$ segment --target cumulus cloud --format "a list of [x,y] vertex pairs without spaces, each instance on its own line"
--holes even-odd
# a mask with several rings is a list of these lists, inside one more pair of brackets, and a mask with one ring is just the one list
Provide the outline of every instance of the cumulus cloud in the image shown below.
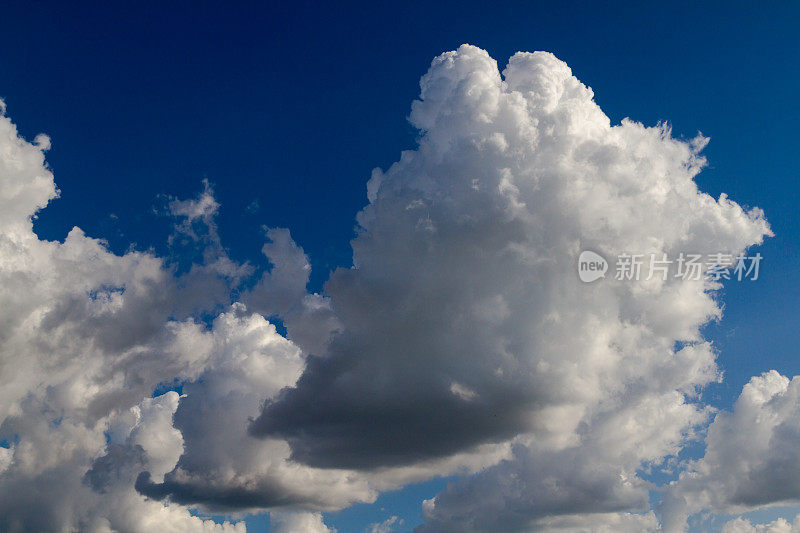
[[[214,217],[219,207],[207,182],[196,199],[167,198],[167,212],[176,222],[171,247],[189,249],[190,265],[146,252],[111,253],[104,243],[74,228],[62,242],[41,241],[33,232],[31,218],[58,194],[44,157],[44,137],[31,144],[20,137],[8,116],[0,117],[0,328],[0,528],[4,531],[244,531],[244,521],[217,523],[194,516],[192,510],[217,511],[239,517],[249,510],[284,509],[293,516],[288,525],[355,502],[373,500],[379,492],[428,477],[433,473],[482,468],[506,455],[504,446],[369,476],[342,469],[315,469],[290,461],[290,448],[282,439],[254,439],[247,430],[251,419],[257,416],[265,399],[294,384],[305,363],[305,351],[323,350],[337,325],[327,297],[304,293],[308,277],[307,257],[284,230],[270,230],[264,252],[273,266],[245,297],[260,314],[231,299],[254,269],[230,260],[219,239]],[[281,314],[293,340],[282,337],[264,315]]]
[[754,525],[748,520],[739,517],[724,524],[722,528],[722,533],[796,533],[800,531],[800,517],[796,517],[792,523],[782,518],[766,524],[758,524]]
[[322,517],[319,513],[274,513],[271,517],[271,531],[278,533],[335,533],[337,530],[328,528],[323,522]]
[[266,231],[267,242],[262,248],[263,253],[270,263],[271,269],[262,275],[255,287],[244,295],[244,300],[250,308],[268,316],[280,316],[292,340],[308,354],[323,354],[333,334],[339,330],[340,325],[332,311],[330,299],[320,294],[308,294],[306,290],[311,270],[310,262],[303,250],[292,239],[289,230],[280,228],[271,228]]
[[[173,258],[133,251],[119,256],[75,227],[63,243],[42,241],[32,231],[31,218],[59,193],[43,157],[50,139],[23,140],[8,117],[0,116],[0,438],[0,525],[2,530],[185,531],[243,531],[242,514],[269,508],[277,531],[329,531],[320,512],[374,500],[379,492],[438,475],[466,474],[424,505],[424,531],[653,531],[659,527],[641,471],[673,460],[714,414],[697,396],[704,385],[720,379],[713,347],[700,335],[700,326],[721,316],[715,282],[674,278],[582,284],[575,271],[578,254],[587,248],[609,258],[620,254],[739,253],[771,234],[762,213],[700,192],[693,179],[705,164],[701,151],[708,139],[677,140],[666,125],[648,127],[628,119],[614,126],[568,67],[549,53],[517,53],[502,72],[487,52],[467,45],[434,59],[409,116],[420,141],[385,172],[376,168],[367,184],[368,204],[358,215],[352,267],[333,272],[321,295],[306,292],[311,262],[286,229],[268,229],[263,253],[270,266],[256,281],[254,266],[230,260],[218,236],[215,217],[220,208],[208,181],[195,199],[166,198],[164,212],[174,219]],[[694,512],[682,503],[701,493],[710,507],[753,506],[797,497],[789,483],[765,497],[757,489],[798,461],[789,448],[794,381],[770,375],[756,379],[729,422],[720,414],[709,431],[709,451],[669,493],[670,517]],[[740,443],[753,459],[728,477],[712,472],[737,442],[725,427],[765,424],[758,411],[770,410],[774,440]],[[231,515],[234,521],[220,524],[194,516],[193,509]],[[283,337],[268,318],[279,317],[287,329]],[[400,524],[391,520],[373,525],[380,531]],[[742,474],[750,483],[730,485]]]
[[716,512],[741,512],[767,505],[800,501],[800,450],[797,445],[800,434],[800,375],[790,379],[773,370],[753,378],[744,387],[731,412],[722,412],[717,415],[707,432],[705,456],[690,464],[669,491],[665,500],[665,530],[678,531],[683,527],[688,516],[702,510],[712,510]]
[[[547,408],[572,409],[562,426],[547,428],[563,438],[594,413],[626,397],[690,390],[716,378],[712,353],[699,339],[698,327],[720,313],[707,284],[671,280],[639,285],[614,281],[586,287],[574,273],[577,254],[586,247],[610,256],[631,251],[677,254],[679,250],[739,252],[770,232],[759,211],[746,212],[725,197],[715,200],[698,191],[693,179],[704,163],[696,144],[674,140],[665,126],[648,128],[628,120],[614,127],[565,64],[548,53],[515,54],[502,76],[494,60],[480,49],[466,46],[437,58],[421,81],[421,97],[412,107],[411,121],[422,133],[418,149],[406,152],[387,172],[375,171],[368,187],[371,202],[358,216],[361,231],[353,242],[354,267],[335,271],[325,287],[341,327],[326,353],[310,357],[299,383],[268,404],[252,431],[288,439],[294,459],[315,466],[371,469],[445,456],[485,443],[502,441],[547,426]],[[691,343],[682,354],[672,350],[676,341]]]
[[212,358],[204,372],[183,387],[184,398],[175,412],[174,425],[183,437],[183,454],[161,483],[147,469],[141,469],[135,487],[144,495],[159,500],[168,496],[171,501],[188,504],[200,503],[220,512],[242,509],[305,506],[328,509],[345,506],[353,501],[370,499],[374,494],[365,480],[351,477],[347,471],[321,471],[289,463],[287,445],[279,439],[265,442],[252,438],[247,431],[249,420],[257,414],[265,398],[294,383],[302,370],[303,361],[300,350],[292,343],[277,333],[275,327],[259,315],[249,313],[242,304],[235,304],[230,312],[222,314],[214,320],[209,339]]
[[[421,132],[419,144],[385,172],[376,169],[368,185],[369,204],[358,216],[360,231],[353,243],[354,267],[335,271],[324,288],[340,325],[326,352],[310,356],[298,384],[269,401],[252,428],[255,435],[287,439],[294,460],[317,467],[374,470],[444,457],[489,443],[514,441],[513,457],[451,488],[428,504],[426,529],[523,530],[554,516],[647,512],[647,487],[636,470],[675,455],[710,413],[696,401],[695,391],[719,377],[712,347],[700,337],[699,326],[721,315],[712,283],[668,278],[635,284],[608,279],[593,285],[582,284],[575,273],[575,258],[585,248],[610,258],[625,252],[676,255],[683,250],[736,253],[760,242],[770,231],[759,210],[746,211],[724,196],[716,200],[699,191],[693,179],[706,162],[699,152],[708,140],[682,141],[672,138],[667,126],[647,127],[629,120],[613,126],[566,65],[548,53],[516,53],[502,74],[493,59],[476,47],[465,46],[436,58],[421,82],[421,98],[412,106],[411,121]],[[647,513],[632,520],[652,520]]]
[[52,175],[43,158],[49,143],[40,135],[34,144],[21,139],[9,118],[0,115],[0,308],[0,440],[4,441],[0,479],[0,529],[7,531],[57,531],[71,529],[98,531],[242,531],[244,525],[218,524],[192,516],[187,508],[146,500],[133,489],[133,480],[143,468],[160,477],[173,468],[182,451],[182,436],[172,425],[172,415],[180,401],[174,392],[151,399],[152,391],[163,381],[196,379],[211,360],[203,327],[190,316],[221,304],[215,296],[226,283],[224,276],[194,276],[191,291],[163,260],[149,253],[131,252],[119,257],[109,252],[102,241],[88,237],[75,227],[62,243],[42,241],[32,231],[31,217],[58,194]]

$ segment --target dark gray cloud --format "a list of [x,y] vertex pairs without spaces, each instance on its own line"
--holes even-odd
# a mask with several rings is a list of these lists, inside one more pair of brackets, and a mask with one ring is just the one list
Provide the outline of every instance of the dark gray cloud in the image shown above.
[[100,492],[107,492],[110,486],[118,484],[120,480],[129,475],[127,471],[132,470],[141,471],[146,465],[146,451],[139,445],[129,445],[113,444],[108,447],[107,453],[93,462],[91,467],[84,476],[84,481],[94,490]]
[[285,507],[298,504],[314,504],[305,499],[294,496],[275,483],[267,483],[250,489],[239,486],[226,487],[211,483],[182,482],[175,479],[175,474],[167,474],[164,481],[160,483],[153,482],[150,473],[146,471],[138,474],[135,483],[135,489],[144,496],[157,500],[162,500],[169,497],[170,501],[181,504],[205,504],[209,508],[220,512],[243,509]]
[[626,480],[619,465],[612,462],[603,463],[594,449],[570,448],[561,451],[538,453],[520,445],[515,451],[514,457],[461,483],[451,484],[430,503],[427,509],[426,523],[414,530],[419,533],[450,531],[473,532],[519,532],[543,529],[537,520],[547,517],[566,515],[644,511],[648,509],[648,485],[639,479]]
[[[468,402],[454,395],[448,382],[431,383],[413,370],[425,362],[411,355],[399,354],[409,366],[403,369],[386,366],[382,368],[358,368],[348,371],[332,370],[331,366],[348,364],[339,358],[310,358],[296,388],[288,389],[267,405],[264,413],[251,426],[252,434],[277,436],[286,439],[292,447],[292,459],[314,466],[364,469],[412,464],[424,460],[446,456],[489,442],[495,442],[511,438],[526,426],[526,415],[533,406],[533,393],[526,388],[516,391],[507,389],[485,392],[481,399]],[[370,383],[369,389],[348,387],[346,383]]]

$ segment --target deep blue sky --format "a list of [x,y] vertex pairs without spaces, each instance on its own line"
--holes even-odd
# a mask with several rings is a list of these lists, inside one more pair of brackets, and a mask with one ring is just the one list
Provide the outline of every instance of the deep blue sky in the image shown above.
[[[36,227],[42,237],[61,240],[74,224],[121,252],[129,247],[165,249],[168,222],[152,213],[159,194],[193,196],[208,177],[222,206],[219,232],[234,257],[261,264],[262,225],[288,227],[314,264],[313,288],[319,291],[331,268],[349,265],[355,213],[366,203],[365,183],[373,166],[387,167],[415,143],[415,130],[405,121],[420,78],[434,56],[466,42],[485,48],[502,66],[515,51],[549,50],[568,63],[578,78],[594,89],[597,101],[615,123],[626,116],[650,125],[668,119],[676,136],[693,137],[699,130],[713,139],[706,152],[710,164],[697,181],[714,197],[723,191],[742,204],[763,207],[776,235],[763,246],[762,278],[755,282],[730,283],[725,290],[726,318],[707,330],[718,346],[727,381],[708,392],[716,406],[727,407],[750,376],[771,368],[790,375],[799,374],[797,308],[800,292],[800,244],[798,119],[800,115],[800,3],[653,3],[587,4],[471,2],[303,5],[298,3],[217,5],[203,2],[104,4],[31,3],[5,4],[0,8],[0,95],[26,138],[45,131],[54,141],[48,159],[63,195],[42,213]],[[444,483],[435,481],[385,497],[375,507],[362,506],[327,519],[342,531],[360,531],[367,524],[397,513],[416,524],[420,499],[432,497]],[[260,210],[249,214],[245,208],[257,198]]]

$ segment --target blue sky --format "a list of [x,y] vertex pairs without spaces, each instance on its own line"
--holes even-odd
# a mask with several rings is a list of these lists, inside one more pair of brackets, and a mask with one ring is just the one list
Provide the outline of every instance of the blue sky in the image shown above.
[[[45,131],[54,141],[47,158],[62,194],[36,220],[35,229],[41,238],[62,240],[74,225],[106,241],[119,254],[131,247],[165,253],[171,228],[164,216],[156,213],[165,196],[192,197],[208,179],[221,206],[218,219],[220,237],[233,259],[263,266],[263,227],[287,227],[312,262],[311,290],[320,291],[331,270],[351,264],[356,213],[367,203],[366,184],[373,167],[388,168],[404,149],[414,148],[418,133],[406,119],[432,57],[467,42],[481,47],[502,64],[517,51],[548,50],[567,63],[579,79],[594,90],[596,101],[615,124],[626,116],[650,126],[668,120],[676,137],[690,139],[700,131],[712,139],[705,152],[709,165],[696,179],[701,189],[716,197],[723,191],[742,205],[762,207],[775,235],[758,249],[765,258],[759,281],[725,284],[723,321],[705,327],[707,336],[714,341],[726,380],[704,391],[707,401],[720,409],[728,409],[750,377],[772,368],[789,377],[800,373],[797,303],[800,299],[800,241],[798,119],[800,115],[800,48],[797,37],[800,3],[693,3],[532,3],[461,2],[384,4],[243,3],[224,7],[209,3],[66,4],[41,2],[3,6],[0,18],[0,93],[24,138]],[[343,531],[358,531],[393,514],[402,517],[407,528],[421,523],[420,502],[442,491],[446,480],[436,479],[382,495],[377,502],[326,515],[326,523]],[[251,530],[269,530],[264,518],[252,519]]]

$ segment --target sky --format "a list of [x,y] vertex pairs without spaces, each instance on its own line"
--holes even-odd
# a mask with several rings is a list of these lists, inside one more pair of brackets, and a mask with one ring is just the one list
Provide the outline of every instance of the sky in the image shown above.
[[[543,3],[262,4],[152,3],[92,5],[39,2],[6,4],[0,22],[0,97],[4,101],[3,253],[2,377],[0,482],[17,488],[19,499],[0,497],[0,525],[47,530],[66,523],[100,531],[203,527],[198,515],[232,522],[259,508],[276,512],[246,517],[247,531],[373,531],[524,530],[646,530],[741,531],[798,515],[800,458],[792,449],[800,421],[797,309],[800,259],[796,133],[799,82],[798,3],[553,4]],[[757,251],[763,256],[759,280],[727,281],[714,290],[694,284],[629,291],[624,283],[580,285],[574,275],[577,245],[604,252]],[[623,415],[657,424],[647,442],[610,431]],[[150,514],[155,504],[164,521],[144,524],[131,517]],[[563,483],[564,502],[541,483],[549,478]],[[693,347],[680,358],[664,364],[663,351]],[[77,479],[82,491],[64,496]]]

